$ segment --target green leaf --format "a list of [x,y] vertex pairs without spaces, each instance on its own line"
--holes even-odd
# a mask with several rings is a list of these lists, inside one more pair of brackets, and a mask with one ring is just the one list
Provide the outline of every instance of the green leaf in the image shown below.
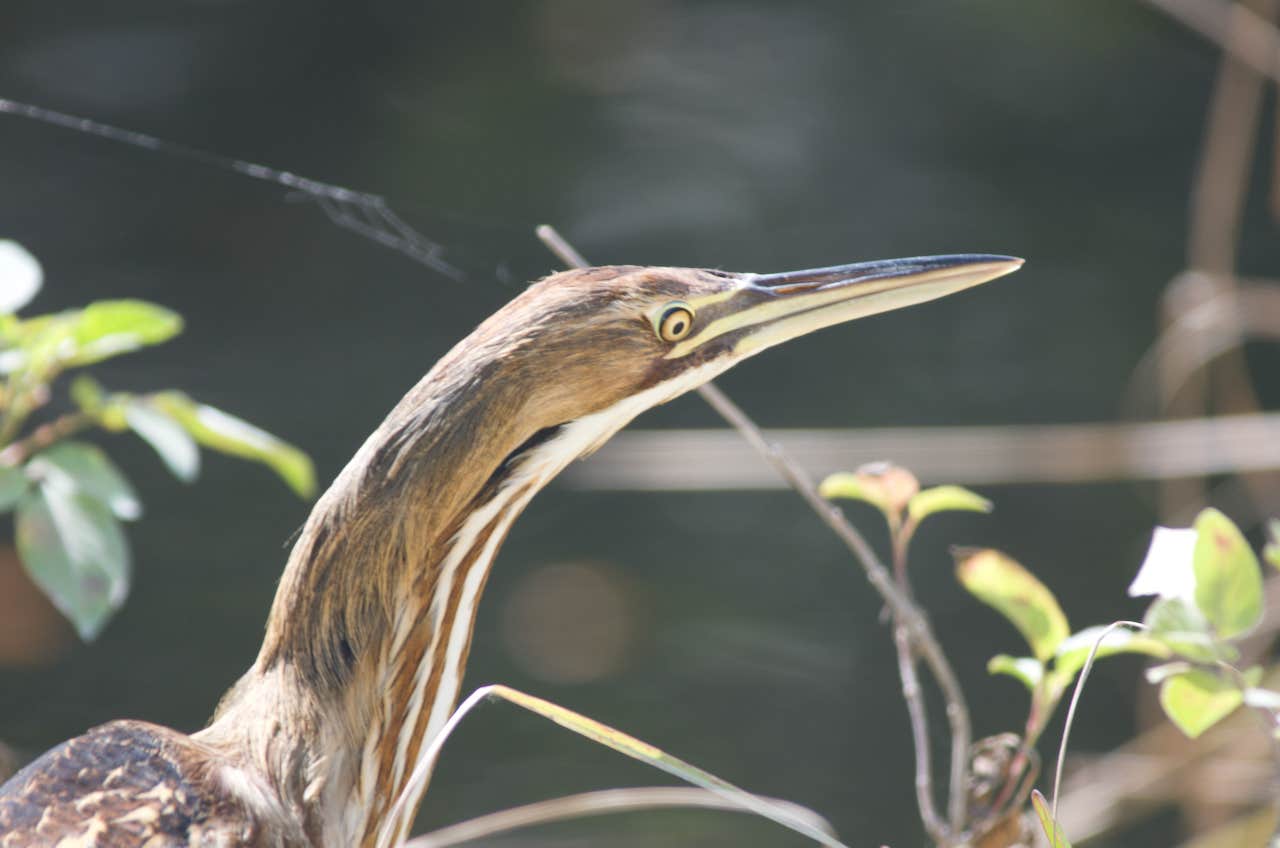
[[1043,663],[1049,659],[1070,633],[1068,621],[1052,592],[1017,562],[992,548],[962,553],[957,560],[957,577],[968,591],[1006,617],[1023,635],[1036,658]]
[[62,613],[71,621],[82,638],[88,642],[96,637],[112,613],[123,603],[129,589],[130,563],[127,543],[117,521],[103,502],[56,479],[45,480],[18,504],[16,522],[16,539],[18,552],[29,574]]
[[1039,660],[1029,657],[1015,657],[1004,654],[993,656],[988,662],[987,667],[989,674],[1004,674],[1015,678],[1022,682],[1029,690],[1033,692],[1044,676],[1044,665]]
[[25,306],[40,290],[43,276],[41,266],[34,256],[18,243],[11,240],[0,240],[0,314],[12,314]]
[[231,455],[258,461],[268,465],[299,497],[309,497],[314,493],[315,485],[314,468],[308,456],[299,449],[240,419],[213,407],[197,403],[181,392],[163,392],[149,397],[154,407],[172,417],[201,445]]
[[136,434],[149,443],[173,474],[185,483],[193,482],[199,474],[200,460],[197,446],[191,435],[174,419],[145,401],[131,400],[124,405],[125,419]]
[[[1093,626],[1071,635],[1058,646],[1055,653],[1054,671],[1072,680],[1085,663],[1092,648],[1107,626]],[[1096,654],[1096,659],[1123,653],[1131,653],[1163,658],[1170,656],[1171,650],[1165,643],[1144,634],[1118,628],[1111,630],[1103,640]]]
[[75,348],[66,358],[66,364],[74,366],[90,364],[146,346],[165,342],[181,332],[183,325],[182,319],[176,312],[145,301],[128,299],[93,302],[75,316],[72,336]]
[[22,469],[11,466],[0,466],[0,512],[8,511],[15,506],[28,489],[29,482]]
[[1067,839],[1060,826],[1053,820],[1050,808],[1044,796],[1037,790],[1033,790],[1031,798],[1032,803],[1044,833],[1050,844],[1051,848],[1071,848],[1071,844]]
[[892,521],[897,520],[903,510],[919,490],[919,484],[914,475],[907,469],[888,463],[873,463],[862,467],[853,473],[841,472],[830,475],[820,483],[819,492],[824,498],[833,499],[837,498],[861,500],[878,508]]
[[1194,558],[1194,568],[1196,580],[1195,599],[1198,608],[1223,638],[1231,638],[1247,632],[1257,624],[1262,614],[1262,577],[1256,557],[1237,527],[1222,513],[1214,509],[1206,509],[1200,513],[1195,523],[1197,534]]
[[949,511],[972,511],[988,513],[992,510],[992,502],[967,489],[952,485],[944,485],[923,490],[911,498],[907,506],[908,516],[918,523],[928,516],[938,512]]
[[101,449],[88,443],[76,441],[65,441],[56,444],[40,453],[28,463],[29,475],[36,479],[52,481],[56,484],[72,488],[105,504],[120,519],[133,520],[141,516],[142,510],[140,501],[128,481]]
[[1176,654],[1194,661],[1210,663],[1221,661],[1230,662],[1237,658],[1238,652],[1233,646],[1218,639],[1213,632],[1207,620],[1191,602],[1178,598],[1163,598],[1155,601],[1147,611],[1144,622],[1148,629],[1147,636],[1165,645]]
[[1166,678],[1161,685],[1159,700],[1166,714],[1185,735],[1194,739],[1234,711],[1243,701],[1243,694],[1240,689],[1213,673],[1198,668]]

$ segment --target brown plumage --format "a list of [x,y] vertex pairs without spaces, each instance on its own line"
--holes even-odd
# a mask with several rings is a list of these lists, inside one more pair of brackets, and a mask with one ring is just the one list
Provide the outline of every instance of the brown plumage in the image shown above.
[[217,753],[168,728],[137,721],[115,721],[59,745],[13,777],[6,787],[0,807],[0,846],[7,848],[35,845],[81,846],[132,845],[167,848],[190,845],[244,845],[281,844],[283,835],[263,832],[267,825],[226,792],[220,791],[211,777],[211,765],[218,761]]
[[[256,663],[224,697],[208,727],[190,736],[141,722],[115,721],[52,749],[0,787],[0,848],[39,846],[354,846],[387,848],[403,838],[424,787],[407,785],[420,753],[446,720],[458,696],[478,600],[495,553],[520,510],[568,462],[591,451],[642,410],[677,396],[763,348],[829,324],[940,296],[1014,270],[1021,261],[991,256],[952,256],[873,263],[769,276],[667,268],[609,267],[556,274],[530,287],[458,344],[402,399],[317,503],[288,560]],[[390,811],[403,793],[409,813],[393,819]]]

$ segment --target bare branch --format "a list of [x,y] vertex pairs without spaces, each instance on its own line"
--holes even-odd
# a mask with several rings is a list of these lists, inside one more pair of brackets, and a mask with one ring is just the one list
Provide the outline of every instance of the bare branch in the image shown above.
[[842,511],[822,498],[805,471],[790,459],[776,443],[769,442],[753,421],[712,383],[701,386],[700,394],[777,470],[845,544],[860,562],[869,581],[880,594],[897,621],[909,634],[941,688],[946,705],[945,710],[952,734],[951,767],[948,798],[950,828],[953,838],[961,833],[967,822],[967,797],[965,783],[968,753],[972,735],[969,713],[957,678],[923,614],[896,586],[889,572],[864,538],[847,520]]
[[[350,189],[259,164],[224,156],[138,132],[21,102],[0,98],[0,114],[10,114],[131,146],[153,151],[231,171],[246,177],[294,190],[300,196],[315,203],[334,224],[400,253],[456,281],[463,278],[462,271],[441,258],[442,248],[415,230],[393,213],[382,196]],[[351,214],[349,209],[356,209],[364,219]]]
[[915,786],[918,807],[926,830],[935,842],[945,843],[948,835],[947,823],[942,820],[937,811],[932,784],[932,772],[931,749],[928,733],[927,707],[917,673],[915,657],[910,636],[905,627],[894,620],[894,640],[903,696],[907,708],[915,755]]
[[566,265],[575,268],[583,268],[588,267],[590,263],[573,247],[551,225],[543,224],[536,227],[536,236],[543,241],[544,245]]
[[[842,511],[822,498],[805,470],[790,460],[779,445],[769,442],[756,424],[713,383],[705,383],[697,391],[801,496],[845,544],[861,564],[868,580],[881,595],[899,625],[922,655],[942,690],[952,741],[948,803],[949,827],[944,828],[932,807],[932,775],[927,771],[917,774],[918,795],[931,801],[920,811],[927,824],[940,830],[934,839],[947,845],[960,836],[967,824],[966,770],[972,733],[969,712],[956,676],[922,612],[894,583],[889,572],[863,537],[847,520]],[[588,263],[549,225],[541,225],[536,232],[547,247],[567,264],[584,268]],[[923,712],[909,709],[913,724],[913,739],[927,746],[928,727],[915,722],[923,720]],[[919,690],[904,682],[904,693]],[[923,760],[917,756],[917,767]]]

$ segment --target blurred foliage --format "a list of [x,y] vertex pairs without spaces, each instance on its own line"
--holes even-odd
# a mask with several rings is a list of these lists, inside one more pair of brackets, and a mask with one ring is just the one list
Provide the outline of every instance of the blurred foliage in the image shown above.
[[170,340],[183,330],[182,318],[171,310],[140,300],[103,300],[78,309],[19,318],[17,314],[40,290],[43,274],[36,259],[14,242],[0,240],[0,421],[0,511],[14,511],[16,547],[28,574],[87,641],[95,638],[128,595],[131,576],[130,550],[121,523],[141,517],[142,505],[127,478],[98,446],[71,437],[96,429],[114,433],[132,431],[149,444],[178,479],[190,483],[199,475],[199,445],[268,465],[299,497],[310,497],[316,487],[311,461],[302,451],[247,423],[174,390],[142,394],[109,391],[83,372],[70,383],[67,402],[55,405],[54,384],[65,372]]

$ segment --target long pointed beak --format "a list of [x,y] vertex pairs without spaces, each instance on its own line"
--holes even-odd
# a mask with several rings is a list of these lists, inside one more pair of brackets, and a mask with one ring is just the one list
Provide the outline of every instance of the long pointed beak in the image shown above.
[[1015,257],[983,254],[958,254],[885,260],[773,274],[743,274],[741,291],[711,309],[719,313],[668,353],[669,358],[679,357],[699,348],[710,340],[733,332],[733,354],[744,356],[828,326],[932,300],[1009,274],[1021,267],[1023,260]]

